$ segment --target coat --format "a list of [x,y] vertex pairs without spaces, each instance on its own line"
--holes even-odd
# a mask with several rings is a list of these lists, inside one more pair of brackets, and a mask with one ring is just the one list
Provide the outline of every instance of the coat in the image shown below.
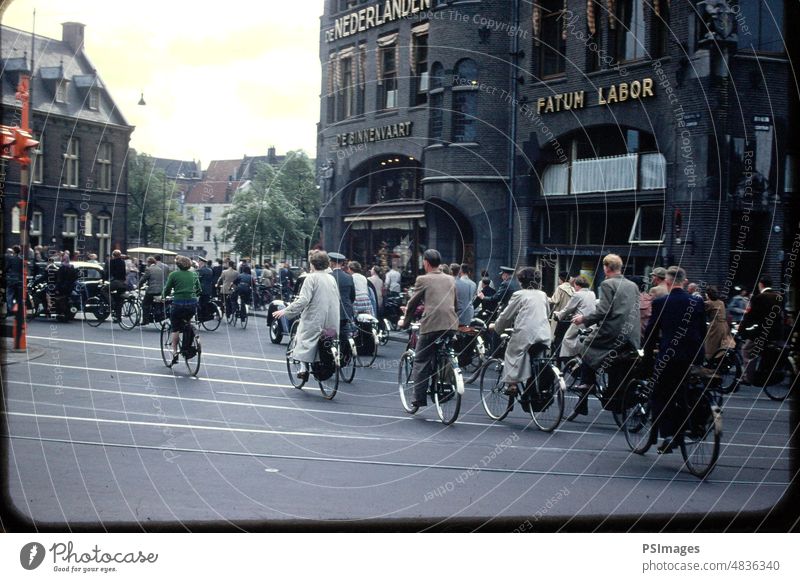
[[[575,291],[569,282],[564,282],[557,287],[553,295],[549,300],[552,307],[553,312],[564,310],[574,295]],[[552,333],[555,334],[556,327],[558,322],[558,318],[554,317],[551,326]]]
[[[679,372],[686,371],[679,369],[693,363],[698,364],[703,360],[703,340],[706,332],[705,317],[705,310],[702,300],[689,294],[683,288],[673,288],[667,295],[654,299],[652,306],[652,315],[646,331],[646,350],[648,351],[658,343],[658,360],[665,365],[670,362],[678,366]],[[672,366],[671,371],[677,369]]]
[[459,325],[469,325],[474,316],[474,308],[472,302],[476,294],[477,288],[477,284],[467,277],[458,277],[456,281],[457,312],[459,316]]
[[[563,310],[554,312],[554,315],[561,321],[569,320],[576,315],[582,315],[586,317],[594,313],[596,304],[596,297],[594,292],[587,288],[582,288],[573,295],[569,302]],[[560,357],[572,357],[580,353],[580,349],[581,345],[578,334],[579,330],[585,328],[584,323],[579,326],[571,324],[564,336],[561,346]]]
[[455,282],[454,278],[439,271],[433,271],[417,278],[415,284],[415,292],[406,305],[406,312],[404,321],[410,321],[414,316],[416,310],[424,301],[425,309],[420,324],[420,334],[424,334],[458,329],[458,318],[456,312],[456,301]]
[[594,369],[600,368],[607,357],[613,358],[631,348],[638,349],[640,346],[641,334],[639,304],[639,290],[636,284],[620,275],[607,278],[600,284],[600,300],[594,313],[585,318],[584,322],[586,326],[598,325],[585,340],[582,354],[586,363]]
[[[762,292],[752,297],[748,308],[743,318],[739,330],[745,332],[743,337],[762,344],[766,341],[778,341],[783,339],[783,323],[782,296],[770,288],[765,288]],[[747,331],[747,327],[757,326],[755,330]]]
[[146,269],[144,274],[140,280],[139,287],[143,287],[146,283],[147,287],[146,294],[151,295],[161,295],[165,281],[164,270],[156,264],[151,264]]
[[549,305],[547,295],[541,290],[526,289],[515,292],[495,323],[495,330],[499,335],[513,326],[514,331],[506,348],[504,363],[504,374],[503,381],[509,383],[525,382],[530,376],[531,370],[528,349],[535,344],[543,344],[549,346],[551,342],[551,331],[549,323]]
[[352,276],[340,269],[334,269],[331,273],[338,287],[340,298],[340,321],[354,321],[354,302],[356,298],[355,285]]
[[323,272],[314,272],[307,275],[298,296],[285,310],[285,317],[290,320],[299,317],[299,324],[296,337],[297,341],[292,355],[296,359],[303,362],[313,362],[316,357],[318,341],[323,331],[329,329],[334,330],[338,336],[340,314],[339,307],[340,299],[336,282],[330,274]]
[[711,359],[717,351],[724,348],[730,348],[736,346],[730,334],[724,303],[720,300],[713,301],[708,300],[704,302],[705,312],[709,320],[709,324],[704,345],[706,358]]

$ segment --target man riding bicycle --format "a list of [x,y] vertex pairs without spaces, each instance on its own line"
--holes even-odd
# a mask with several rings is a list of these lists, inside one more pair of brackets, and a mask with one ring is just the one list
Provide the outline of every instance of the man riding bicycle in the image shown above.
[[427,405],[427,392],[434,366],[436,351],[436,343],[440,338],[454,334],[458,329],[457,302],[454,278],[440,272],[441,256],[436,249],[427,249],[423,256],[423,266],[426,274],[418,277],[415,284],[415,292],[407,304],[405,316],[398,323],[401,329],[407,327],[418,306],[424,302],[425,307],[420,326],[420,334],[417,345],[412,373],[415,391],[411,407],[423,407]]
[[170,321],[172,332],[172,350],[173,354],[172,366],[179,360],[178,343],[180,334],[196,312],[199,298],[202,290],[197,273],[189,270],[191,266],[191,260],[187,257],[178,255],[175,260],[178,270],[170,273],[162,294],[164,300],[170,293],[174,294],[170,314]]
[[245,319],[245,313],[246,305],[252,304],[255,285],[255,279],[252,275],[250,267],[246,264],[241,267],[241,271],[233,281],[232,285],[233,291],[233,297],[231,301],[234,310],[237,309],[239,299],[241,299],[242,305],[241,310],[241,319]]

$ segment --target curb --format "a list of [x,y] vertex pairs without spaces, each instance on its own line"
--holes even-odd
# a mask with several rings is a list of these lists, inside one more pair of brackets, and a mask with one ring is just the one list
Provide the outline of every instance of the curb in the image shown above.
[[37,359],[45,355],[47,351],[44,347],[29,342],[26,351],[15,351],[13,348],[13,341],[9,338],[3,338],[2,361],[3,366],[13,365]]

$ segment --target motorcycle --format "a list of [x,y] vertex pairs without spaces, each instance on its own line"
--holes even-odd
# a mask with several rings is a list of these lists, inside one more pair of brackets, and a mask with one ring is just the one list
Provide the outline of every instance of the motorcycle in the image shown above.
[[279,299],[275,299],[268,304],[267,311],[267,324],[269,331],[269,335],[270,339],[273,344],[280,344],[284,336],[289,334],[292,322],[285,317],[276,318],[274,315],[275,312],[280,311],[286,308],[287,304],[283,301]]

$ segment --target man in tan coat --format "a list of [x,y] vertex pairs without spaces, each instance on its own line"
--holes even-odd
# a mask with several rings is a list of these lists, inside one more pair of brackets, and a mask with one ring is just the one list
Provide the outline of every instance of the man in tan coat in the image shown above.
[[439,269],[441,262],[441,254],[434,249],[427,249],[423,256],[423,266],[426,274],[418,277],[415,284],[415,292],[407,304],[405,316],[398,325],[402,329],[407,327],[418,306],[424,302],[424,311],[420,325],[420,335],[417,343],[412,375],[414,387],[413,407],[427,406],[427,389],[434,370],[436,347],[436,340],[442,336],[454,333],[458,328],[457,304],[454,278],[443,274]]

